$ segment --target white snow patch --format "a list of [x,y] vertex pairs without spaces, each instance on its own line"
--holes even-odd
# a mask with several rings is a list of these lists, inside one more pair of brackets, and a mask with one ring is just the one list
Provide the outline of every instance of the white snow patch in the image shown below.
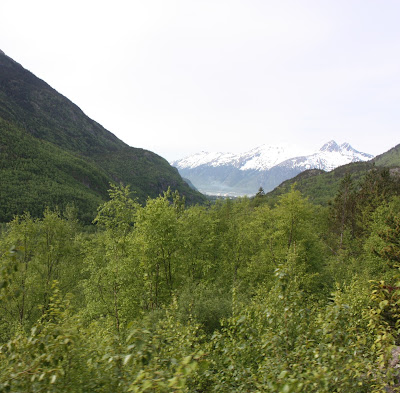
[[268,170],[277,165],[295,168],[314,169],[322,169],[326,171],[332,170],[339,166],[347,164],[351,162],[371,160],[373,156],[369,154],[359,152],[351,147],[348,143],[338,144],[332,140],[322,146],[320,150],[316,152],[300,152],[298,147],[293,145],[280,146],[274,145],[262,145],[244,153],[239,154],[216,152],[201,152],[173,162],[171,164],[179,169],[193,169],[204,165],[213,167],[224,166],[232,166],[241,170],[250,170],[263,171]]

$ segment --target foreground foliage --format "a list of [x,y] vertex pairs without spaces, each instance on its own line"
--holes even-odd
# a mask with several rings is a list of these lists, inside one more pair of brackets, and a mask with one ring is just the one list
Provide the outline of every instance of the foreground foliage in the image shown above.
[[397,188],[372,174],[355,188],[350,177],[345,178],[335,199],[328,208],[313,206],[294,187],[273,206],[246,199],[219,201],[208,207],[187,207],[179,194],[169,191],[141,206],[131,195],[127,187],[111,187],[109,201],[99,207],[94,228],[81,227],[72,208],[64,212],[46,210],[40,220],[25,214],[14,219],[1,234],[0,311],[0,391],[25,392],[367,392],[397,391],[398,376],[392,352],[399,343],[399,311],[400,279],[398,269],[400,249],[399,239],[400,201]]

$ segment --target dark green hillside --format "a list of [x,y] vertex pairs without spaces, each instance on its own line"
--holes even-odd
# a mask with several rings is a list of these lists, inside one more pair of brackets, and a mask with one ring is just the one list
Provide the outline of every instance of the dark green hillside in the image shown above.
[[373,161],[378,166],[383,167],[381,166],[388,167],[396,167],[400,166],[400,144],[399,144],[385,153],[374,158]]
[[0,51],[0,135],[1,141],[0,154],[1,198],[0,221],[8,220],[15,214],[28,210],[35,214],[42,213],[45,205],[62,205],[74,201],[82,211],[91,214],[100,201],[106,198],[110,182],[129,184],[142,203],[148,196],[155,197],[170,187],[184,195],[189,202],[193,203],[203,201],[204,197],[186,184],[175,169],[163,158],[146,150],[130,147],[100,125],[89,118],[73,103]]
[[359,179],[370,169],[374,167],[371,162],[359,162],[342,166],[330,172],[326,172],[314,169],[305,171],[295,177],[284,182],[271,192],[265,195],[265,199],[274,204],[278,197],[288,192],[293,184],[296,183],[296,188],[302,192],[302,194],[308,197],[310,201],[316,204],[326,205],[334,196],[337,192],[341,181],[347,173],[350,173],[354,179]]
[[127,145],[100,125],[86,116],[78,107],[47,84],[7,56],[0,53],[0,116],[6,120],[21,126],[30,134],[41,139],[49,141],[62,148],[84,155],[96,155],[119,150]]
[[46,206],[58,206],[63,209],[69,203],[73,202],[78,209],[80,217],[87,220],[92,218],[98,205],[106,198],[110,180],[103,170],[88,162],[48,142],[33,137],[10,123],[0,119],[0,164],[1,172],[0,195],[0,222],[10,221],[15,214],[21,214],[25,211],[29,211],[33,216],[41,216]]

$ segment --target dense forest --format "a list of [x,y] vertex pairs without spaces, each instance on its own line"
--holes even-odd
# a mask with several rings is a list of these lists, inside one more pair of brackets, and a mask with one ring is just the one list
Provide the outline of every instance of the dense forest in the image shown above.
[[23,392],[365,392],[400,391],[397,364],[400,341],[399,323],[400,301],[400,187],[398,179],[387,170],[372,168],[360,180],[347,175],[342,179],[335,197],[325,206],[311,203],[294,185],[272,203],[261,192],[254,199],[218,200],[208,205],[186,206],[183,196],[169,190],[141,205],[128,187],[111,185],[108,201],[101,204],[93,224],[85,225],[77,219],[77,209],[72,205],[62,210],[46,209],[39,218],[24,212],[0,228],[0,391]]

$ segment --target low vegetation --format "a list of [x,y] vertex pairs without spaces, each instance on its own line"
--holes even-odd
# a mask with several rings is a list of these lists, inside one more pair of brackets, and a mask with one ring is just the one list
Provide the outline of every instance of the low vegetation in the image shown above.
[[261,191],[255,199],[218,200],[210,206],[187,206],[179,193],[168,191],[141,206],[127,187],[113,185],[109,191],[110,200],[100,205],[93,225],[85,226],[78,221],[76,208],[69,206],[62,211],[46,209],[41,217],[35,218],[28,213],[17,216],[2,229],[0,241],[1,270],[0,275],[0,391],[25,392],[367,392],[396,391],[399,378],[392,353],[400,343],[399,326],[400,199],[398,182],[385,171],[373,169],[360,182],[345,176],[329,206],[314,205],[294,187],[270,204]]

